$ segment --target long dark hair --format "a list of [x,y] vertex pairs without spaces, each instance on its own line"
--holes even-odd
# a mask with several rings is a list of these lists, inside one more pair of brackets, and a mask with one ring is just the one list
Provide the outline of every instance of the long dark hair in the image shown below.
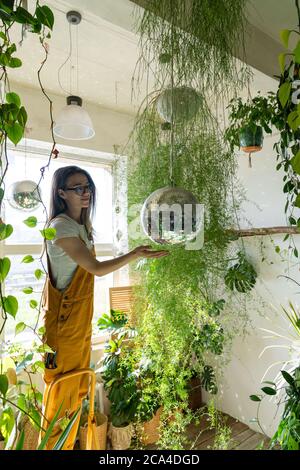
[[83,174],[88,180],[91,190],[89,207],[82,209],[81,216],[81,223],[85,225],[90,239],[92,236],[92,225],[91,220],[95,212],[96,202],[96,187],[89,173],[85,170],[76,166],[67,166],[57,169],[53,175],[50,199],[50,207],[48,221],[48,225],[51,221],[51,220],[60,214],[64,213],[67,209],[67,205],[64,199],[60,197],[58,190],[61,189],[65,190],[67,179],[75,174]]

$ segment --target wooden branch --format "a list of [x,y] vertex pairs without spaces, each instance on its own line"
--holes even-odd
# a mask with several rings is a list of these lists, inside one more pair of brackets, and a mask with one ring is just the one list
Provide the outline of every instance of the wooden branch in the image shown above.
[[260,236],[278,234],[282,233],[289,234],[300,234],[300,229],[299,227],[289,226],[277,226],[273,227],[263,227],[259,228],[239,229],[232,229],[226,230],[226,232],[233,235],[233,236],[242,237]]

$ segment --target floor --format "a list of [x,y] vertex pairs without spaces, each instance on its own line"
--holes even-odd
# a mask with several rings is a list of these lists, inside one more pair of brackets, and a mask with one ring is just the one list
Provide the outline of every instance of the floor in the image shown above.
[[[227,450],[254,450],[259,447],[265,450],[270,440],[265,436],[252,430],[246,425],[227,415],[223,415],[226,419],[226,424],[231,430],[231,438]],[[188,436],[194,441],[194,449],[203,450],[212,449],[214,444],[215,430],[211,430],[207,429],[207,424],[202,420],[199,426],[191,424],[188,429]]]
[[[231,430],[230,440],[226,446],[226,450],[250,450],[267,449],[270,439],[263,435],[250,429],[247,425],[242,423],[226,414],[223,414],[226,424]],[[215,429],[208,429],[207,421],[203,418],[200,423],[196,425],[194,424],[189,425],[187,433],[193,444],[192,448],[196,450],[210,450],[214,449],[215,433]],[[156,445],[150,445],[145,448],[150,450],[157,449]]]

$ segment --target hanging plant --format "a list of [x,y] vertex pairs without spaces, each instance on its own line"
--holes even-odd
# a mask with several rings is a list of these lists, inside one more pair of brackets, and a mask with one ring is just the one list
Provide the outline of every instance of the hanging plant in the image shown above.
[[231,267],[229,269],[225,276],[225,282],[227,286],[232,290],[236,289],[239,292],[245,293],[250,291],[254,286],[256,282],[257,274],[253,267],[245,257],[244,252],[238,252],[238,262]]
[[277,101],[275,93],[269,92],[267,98],[259,94],[252,99],[248,99],[245,103],[240,97],[232,98],[228,106],[229,112],[229,125],[226,130],[224,135],[225,139],[229,144],[232,151],[238,148],[249,154],[259,152],[263,146],[263,131],[270,135],[272,132],[271,126],[276,122],[275,118],[277,106]]

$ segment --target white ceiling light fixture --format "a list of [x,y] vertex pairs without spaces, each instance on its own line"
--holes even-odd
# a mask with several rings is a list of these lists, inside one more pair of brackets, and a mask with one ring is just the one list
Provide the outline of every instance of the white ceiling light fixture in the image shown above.
[[[70,48],[68,57],[64,63],[63,63],[58,72],[58,78],[60,86],[64,92],[68,93],[67,99],[67,105],[61,111],[54,124],[53,131],[56,136],[68,140],[86,140],[92,138],[95,134],[92,122],[90,117],[86,110],[82,106],[82,97],[77,96],[78,92],[78,34],[76,37],[76,46],[77,50],[76,57],[77,78],[76,83],[77,94],[76,95],[72,93],[72,67],[72,42],[71,25],[78,25],[81,21],[82,18],[80,13],[75,11],[69,11],[66,16],[69,23],[70,43]],[[62,87],[60,79],[60,72],[69,60],[70,62],[70,85],[68,91]]]

